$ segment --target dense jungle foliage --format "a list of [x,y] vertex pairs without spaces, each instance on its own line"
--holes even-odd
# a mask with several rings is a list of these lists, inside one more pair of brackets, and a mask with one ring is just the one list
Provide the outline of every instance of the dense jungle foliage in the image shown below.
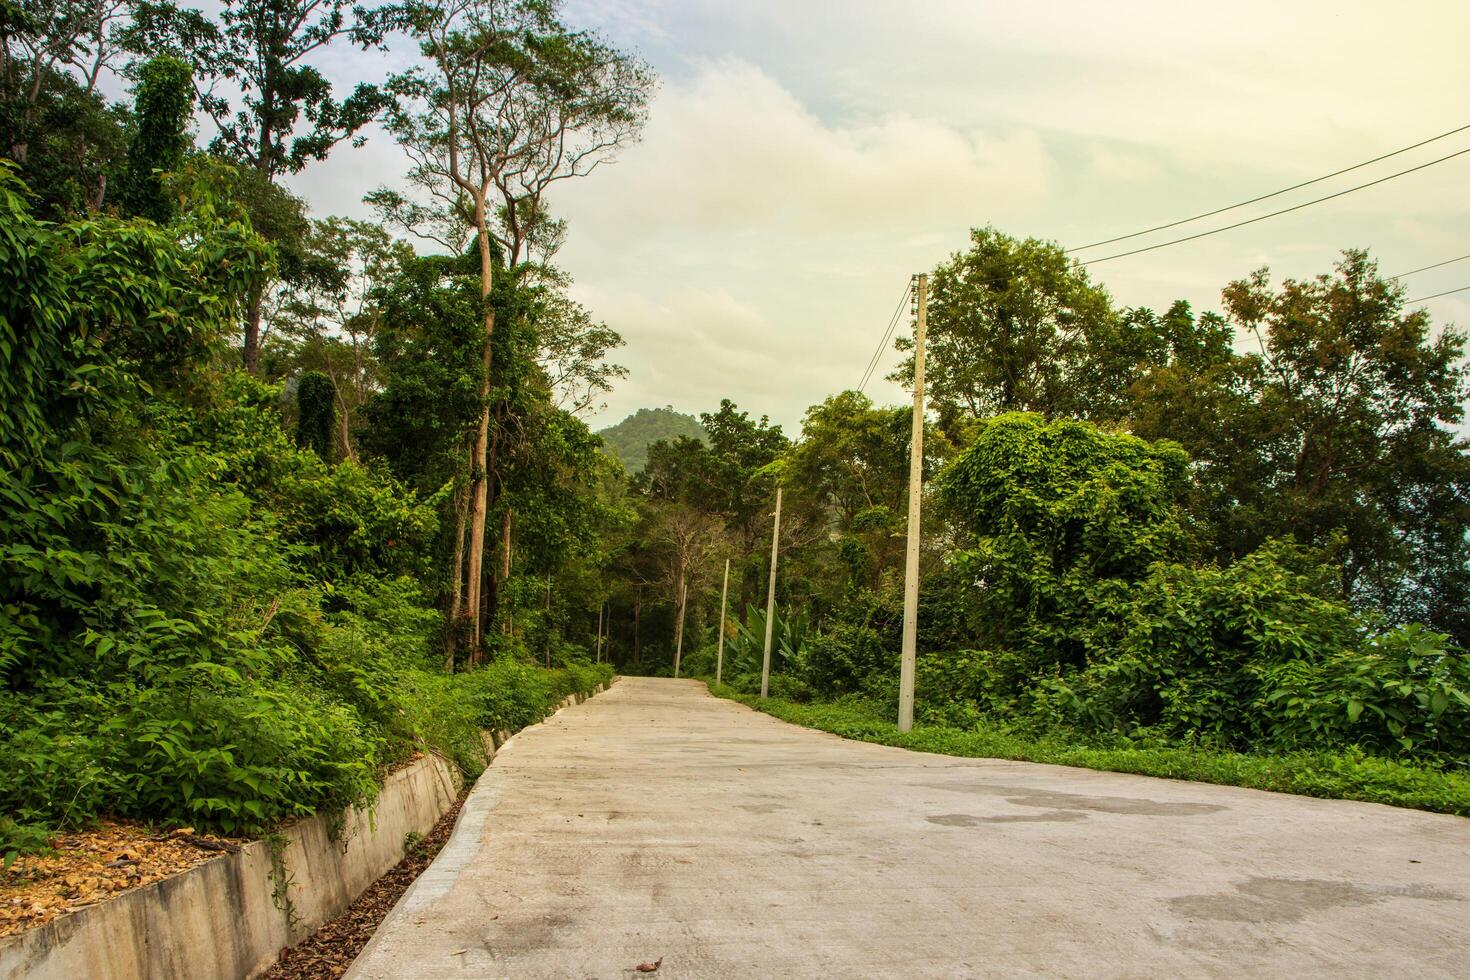
[[[623,340],[573,300],[554,256],[568,232],[545,195],[638,137],[654,80],[645,64],[562,22],[556,4],[529,0],[378,8],[296,0],[236,0],[209,15],[164,3],[55,3],[6,5],[0,26],[0,265],[0,620],[0,852],[41,845],[52,830],[109,815],[253,834],[294,816],[371,800],[384,770],[417,751],[443,752],[471,776],[484,766],[480,729],[518,727],[620,671],[721,677],[737,691],[754,692],[769,631],[775,694],[861,731],[894,714],[912,411],[842,391],[809,408],[796,438],[727,400],[695,421],[666,409],[639,414],[614,433],[623,467],[585,423],[624,372],[610,357]],[[1359,250],[1317,278],[1273,284],[1264,269],[1224,287],[1220,313],[1122,308],[1056,245],[985,229],[932,273],[918,687],[920,721],[940,744],[1128,764],[1109,752],[1218,753],[1221,759],[1356,760],[1316,787],[1343,796],[1386,773],[1462,774],[1470,757],[1470,457],[1460,433],[1466,390],[1463,334],[1431,321]],[[280,181],[358,142],[373,119],[406,151],[408,182],[370,194],[379,221],[314,216]],[[414,37],[424,56],[414,69],[339,95],[315,65],[326,47],[379,48],[394,31]],[[464,131],[475,114],[528,121],[497,147]],[[773,497],[784,491],[775,610],[767,623]],[[108,103],[98,83],[109,72],[129,87],[131,103]]]

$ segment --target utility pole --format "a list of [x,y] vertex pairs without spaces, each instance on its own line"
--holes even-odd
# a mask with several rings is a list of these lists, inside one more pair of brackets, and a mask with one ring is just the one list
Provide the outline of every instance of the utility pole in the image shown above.
[[603,612],[604,606],[600,604],[598,612],[597,630],[596,637],[596,662],[601,664],[602,654],[602,642]]
[[685,614],[687,607],[687,585],[688,575],[687,570],[681,578],[681,587],[679,605],[676,646],[676,653],[674,663],[674,677],[679,678]]
[[725,637],[724,632],[727,620],[727,603],[730,562],[728,558],[725,560],[724,579],[722,590],[722,600],[718,644],[716,686],[722,685],[723,648]]
[[925,346],[927,306],[927,274],[917,275],[917,305],[914,371],[914,400],[912,424],[903,623],[902,635],[898,730],[902,732],[910,731],[913,725],[919,572],[924,423]]
[[764,699],[768,696],[774,617],[774,605],[779,543],[782,497],[782,488],[778,486],[774,519],[765,631],[760,698]]

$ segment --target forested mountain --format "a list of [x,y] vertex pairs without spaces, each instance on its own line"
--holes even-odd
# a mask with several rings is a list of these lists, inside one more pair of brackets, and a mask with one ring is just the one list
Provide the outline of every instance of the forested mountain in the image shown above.
[[607,451],[622,461],[630,474],[640,473],[647,464],[648,449],[653,443],[661,441],[673,443],[683,436],[708,442],[708,434],[696,417],[678,412],[670,406],[665,408],[641,409],[615,425],[599,431]]

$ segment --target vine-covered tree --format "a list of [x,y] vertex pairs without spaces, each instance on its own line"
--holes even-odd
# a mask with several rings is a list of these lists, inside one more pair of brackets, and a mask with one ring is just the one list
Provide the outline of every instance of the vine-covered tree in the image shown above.
[[141,67],[135,99],[135,128],[129,147],[120,204],[130,213],[165,224],[176,212],[176,202],[164,188],[163,175],[178,172],[192,143],[187,133],[193,110],[192,72],[185,63],[171,56],[163,55],[150,60]]
[[330,378],[324,373],[312,371],[304,373],[299,379],[296,393],[298,413],[296,437],[297,445],[312,450],[324,460],[331,460],[336,426],[336,390]]

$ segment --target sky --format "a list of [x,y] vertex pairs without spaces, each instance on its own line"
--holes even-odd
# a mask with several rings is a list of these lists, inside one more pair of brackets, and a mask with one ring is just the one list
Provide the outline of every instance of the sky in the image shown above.
[[[970,229],[986,225],[1071,246],[1127,233],[1308,180],[1470,123],[1470,5],[1460,0],[1294,0],[1047,2],[968,0],[566,0],[566,19],[649,61],[661,79],[641,141],[586,179],[562,185],[549,204],[570,226],[558,263],[574,278],[573,295],[627,340],[614,359],[630,370],[591,424],[609,425],[643,406],[712,412],[724,396],[796,434],[806,408],[858,383],[908,279],[965,249]],[[1369,248],[1389,275],[1470,253],[1470,154],[1341,198],[1203,240],[1092,266],[1088,272],[1122,304],[1163,308],[1178,298],[1215,310],[1224,284],[1267,265],[1276,279],[1324,274],[1344,247]],[[389,138],[376,132],[362,148],[343,148],[290,181],[318,214],[368,215],[361,197],[404,172],[404,159]],[[1298,203],[1470,147],[1470,130],[1379,164],[1218,218],[1129,242],[1141,246]],[[366,54],[329,49],[321,66],[340,86],[375,77],[412,57],[408,50]],[[1470,285],[1470,260],[1407,278],[1410,298]],[[1426,302],[1436,322],[1470,326],[1470,292]],[[889,349],[868,392],[882,404],[907,401],[906,392],[881,377],[899,358]]]

